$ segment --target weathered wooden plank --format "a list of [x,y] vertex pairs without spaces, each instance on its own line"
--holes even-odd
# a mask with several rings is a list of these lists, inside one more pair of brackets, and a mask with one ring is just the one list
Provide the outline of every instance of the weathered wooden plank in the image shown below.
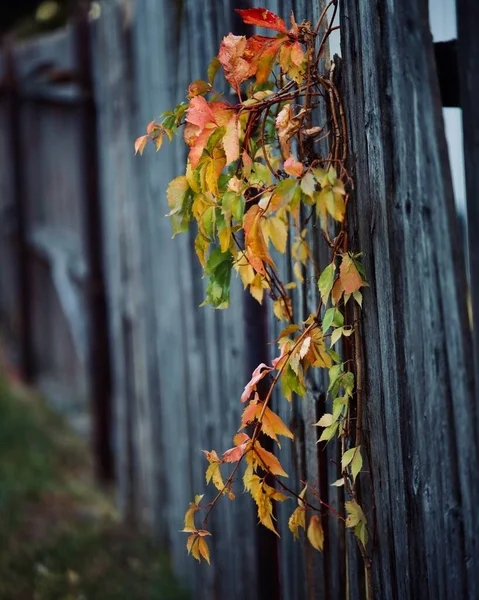
[[[479,17],[478,4],[470,0],[458,0],[457,5],[458,35],[458,52],[460,68],[460,93],[463,116],[464,153],[466,176],[467,208],[467,220],[469,236],[469,257],[471,302],[472,306],[475,366],[475,374],[479,373],[479,238],[475,233],[479,224],[479,118],[476,99],[479,92],[479,45],[474,25]],[[479,386],[476,386],[476,407],[479,406]],[[477,415],[479,419],[479,409],[477,409]]]
[[[353,244],[365,252],[366,269],[372,281],[370,293],[366,294],[363,323],[367,382],[367,408],[377,512],[377,548],[374,555],[375,587],[385,598],[423,598],[474,597],[477,593],[477,552],[474,539],[477,523],[472,507],[477,501],[477,483],[471,470],[477,459],[474,407],[469,402],[473,392],[470,336],[467,327],[464,268],[451,185],[431,38],[425,8],[409,2],[372,5],[344,1],[342,18],[345,89],[356,184]],[[444,543],[450,549],[446,557]]]

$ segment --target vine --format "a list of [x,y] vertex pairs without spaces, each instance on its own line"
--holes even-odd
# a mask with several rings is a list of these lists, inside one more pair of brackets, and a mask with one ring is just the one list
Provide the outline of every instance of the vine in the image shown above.
[[[358,498],[358,478],[363,466],[363,398],[359,310],[362,305],[362,288],[367,285],[360,253],[353,253],[348,246],[347,211],[353,182],[346,168],[348,143],[342,99],[335,83],[334,62],[327,73],[320,73],[320,64],[329,35],[333,30],[338,0],[333,0],[325,7],[315,26],[305,20],[299,25],[292,14],[289,30],[281,18],[263,7],[237,11],[245,23],[276,31],[275,37],[226,35],[208,68],[208,81],[196,80],[188,87],[188,100],[147,125],[146,134],[136,139],[135,150],[141,154],[150,141],[159,151],[165,136],[169,139],[184,125],[183,136],[189,150],[185,173],[169,183],[167,195],[173,234],[187,231],[192,220],[198,225],[194,248],[208,280],[205,303],[220,309],[228,307],[231,275],[234,269],[255,299],[261,304],[266,292],[272,298],[274,315],[287,324],[277,339],[279,354],[271,363],[257,366],[241,397],[244,408],[239,429],[233,439],[233,447],[220,455],[214,450],[204,452],[209,465],[206,471],[206,481],[218,490],[212,502],[202,504],[202,495],[196,496],[186,512],[183,532],[188,532],[187,549],[197,560],[210,562],[207,525],[211,512],[223,495],[234,501],[234,486],[240,467],[244,465],[243,484],[256,503],[260,523],[277,534],[272,504],[292,497],[298,502],[289,519],[289,528],[296,539],[301,528],[313,547],[322,552],[324,538],[322,522],[324,509],[352,530],[365,564],[367,598],[372,598],[371,570],[367,518]],[[266,435],[280,446],[278,436],[294,439],[293,433],[270,407],[273,391],[280,385],[284,397],[291,403],[293,393],[304,397],[311,368],[328,369],[332,411],[323,415],[315,425],[322,430],[318,442],[339,438],[341,453],[340,477],[330,485],[343,486],[348,498],[342,515],[322,499],[317,489],[306,483],[301,491],[295,491],[283,482],[288,476],[276,455],[263,447],[261,441]],[[306,265],[311,264],[318,275],[319,301],[316,309],[303,323],[296,323],[290,290],[303,281]],[[308,227],[317,223],[330,250],[329,264],[321,271],[313,257],[307,241]],[[295,281],[283,283],[271,254],[272,246],[282,255],[286,252],[288,235],[292,235],[291,251]],[[213,86],[219,68],[238,98],[234,104]],[[256,386],[265,378],[271,380],[267,394],[262,399]],[[324,123],[313,124],[318,107],[323,107]],[[343,359],[333,347],[340,342],[349,359]],[[322,139],[328,143],[327,155],[321,156],[318,149]],[[205,511],[201,529],[194,522],[200,510]],[[356,419],[351,416],[351,401],[355,401]],[[333,13],[328,26],[326,21],[329,8]]]

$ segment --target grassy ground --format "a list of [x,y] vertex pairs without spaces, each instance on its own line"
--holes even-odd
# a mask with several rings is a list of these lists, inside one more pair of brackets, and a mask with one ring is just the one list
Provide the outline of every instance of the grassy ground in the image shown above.
[[118,523],[111,499],[96,490],[91,481],[91,465],[84,443],[71,432],[60,417],[48,409],[37,397],[17,386],[9,387],[0,380],[0,600],[185,600],[187,596],[174,580],[169,569],[167,557],[152,545],[149,540],[127,530]]

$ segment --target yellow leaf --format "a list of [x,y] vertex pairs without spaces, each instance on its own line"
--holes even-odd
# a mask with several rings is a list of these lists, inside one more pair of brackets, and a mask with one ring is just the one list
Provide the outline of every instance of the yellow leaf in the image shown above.
[[195,531],[196,527],[194,521],[194,515],[197,510],[197,508],[193,506],[192,508],[190,503],[190,508],[186,511],[184,519],[184,530],[182,531]]
[[200,536],[198,545],[199,549],[199,552],[203,558],[207,561],[208,564],[210,564],[210,560],[209,551],[207,544],[204,538]]
[[362,509],[358,503],[354,501],[345,501],[345,507],[347,512],[346,527],[350,528],[354,527],[360,523],[366,523],[367,521]]
[[229,226],[225,226],[222,230],[218,232],[218,238],[220,242],[220,244],[221,252],[225,253],[229,248],[231,243],[232,238],[231,237],[231,231]]
[[[280,299],[275,300],[273,304],[273,311],[275,315],[280,321],[289,319],[288,311],[283,298],[278,298]],[[291,315],[291,300],[288,298],[287,300]]]
[[216,488],[226,493],[226,491],[220,470],[220,463],[211,463],[208,468],[206,472],[206,481],[207,485],[211,479]]
[[256,275],[246,256],[244,252],[239,253],[237,258],[233,265],[235,269],[239,274],[245,288],[252,283]]
[[273,216],[262,220],[262,230],[267,244],[270,238],[275,248],[282,254],[286,253],[287,235],[288,231],[286,223],[280,218],[276,216]]
[[261,304],[263,299],[264,290],[263,283],[263,278],[258,272],[254,277],[250,284],[250,288],[249,289],[252,296]]
[[295,261],[293,268],[293,271],[295,276],[300,283],[304,283],[304,280],[302,272],[302,265],[299,261]]
[[191,552],[193,543],[198,537],[196,533],[193,534],[188,537],[186,547],[189,555]]
[[307,532],[307,537],[311,544],[316,550],[321,551],[323,550],[324,538],[324,534],[320,519],[318,515],[313,515],[310,520]]
[[268,250],[262,231],[260,223],[262,218],[263,212],[258,205],[254,205],[246,213],[244,219],[245,245],[248,259],[252,267],[259,273],[264,274],[265,270],[263,262],[275,267]]
[[243,478],[243,480],[245,491],[250,491],[252,487],[254,478],[256,477],[260,478],[258,476],[254,474],[253,467],[252,465],[248,465],[245,471]]
[[290,517],[288,522],[288,526],[293,535],[295,539],[299,539],[299,527],[305,528],[305,516],[306,512],[304,508],[299,506],[294,511]]
[[201,562],[201,560],[199,548],[199,542],[201,538],[197,537],[193,542],[191,547],[191,551],[194,558],[200,562]]

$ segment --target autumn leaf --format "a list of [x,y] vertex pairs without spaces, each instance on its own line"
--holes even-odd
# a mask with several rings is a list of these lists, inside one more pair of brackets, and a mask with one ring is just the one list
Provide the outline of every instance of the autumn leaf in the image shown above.
[[277,435],[281,435],[294,440],[294,436],[279,416],[268,407],[265,407],[263,412],[263,403],[253,400],[245,409],[242,416],[242,424],[244,426],[260,418],[262,411],[263,414],[261,422],[262,428],[262,432],[274,440],[279,444]]
[[324,539],[324,534],[321,522],[319,516],[313,515],[310,520],[307,532],[307,536],[309,541],[314,548],[319,551],[323,551]]
[[304,507],[298,506],[291,515],[288,522],[288,526],[293,535],[295,539],[299,539],[299,527],[305,528],[305,520],[306,512]]
[[245,232],[245,246],[248,259],[252,267],[261,274],[265,274],[264,262],[275,267],[268,250],[262,231],[260,223],[264,213],[258,205],[254,205],[245,214],[243,227]]
[[264,363],[260,363],[253,372],[252,377],[245,387],[241,397],[241,402],[246,402],[250,397],[254,390],[256,390],[257,383],[270,372],[274,368],[269,366]]
[[211,89],[211,84],[202,80],[196,80],[189,84],[188,91],[188,97],[191,98],[200,94],[203,94],[207,92]]
[[275,216],[271,216],[261,220],[261,225],[266,245],[271,240],[275,248],[283,255],[286,251],[288,228],[286,223],[279,217]]
[[210,564],[210,560],[209,551],[207,544],[204,538],[205,537],[200,537],[199,540],[199,551],[202,557],[206,560],[208,564]]
[[228,122],[226,126],[226,130],[225,134],[223,138],[223,146],[225,151],[226,157],[226,165],[238,159],[239,155],[239,145],[238,122],[238,118],[236,112]]
[[205,98],[201,96],[198,96],[191,98],[188,109],[186,111],[186,121],[191,124],[197,126],[202,131],[209,125],[211,129],[211,125],[216,126],[217,124],[211,108]]
[[243,10],[239,9],[234,9],[242,18],[245,24],[254,25],[278,31],[282,33],[288,33],[284,21],[277,15],[268,9],[262,8],[252,8]]
[[228,463],[235,462],[239,461],[245,453],[249,445],[249,441],[248,441],[228,450],[223,453],[223,461]]
[[270,472],[275,475],[280,475],[286,477],[288,477],[287,473],[285,472],[276,456],[270,452],[266,450],[257,442],[255,443],[254,450],[258,457],[260,458],[262,467]]
[[286,173],[294,177],[301,177],[304,168],[303,164],[295,159],[294,157],[290,156],[284,163],[284,169]]
[[136,139],[134,147],[135,147],[135,154],[140,153],[138,154],[142,155],[144,150],[149,140],[149,136],[148,135],[145,135],[141,136]]
[[218,56],[219,61],[223,67],[225,77],[238,94],[240,93],[240,84],[245,81],[256,73],[256,66],[245,57],[245,53],[247,41],[245,36],[237,36],[231,33],[224,37],[221,43]]
[[364,284],[362,279],[351,256],[348,254],[343,254],[340,270],[340,277],[342,288],[346,294],[351,294],[359,290]]

